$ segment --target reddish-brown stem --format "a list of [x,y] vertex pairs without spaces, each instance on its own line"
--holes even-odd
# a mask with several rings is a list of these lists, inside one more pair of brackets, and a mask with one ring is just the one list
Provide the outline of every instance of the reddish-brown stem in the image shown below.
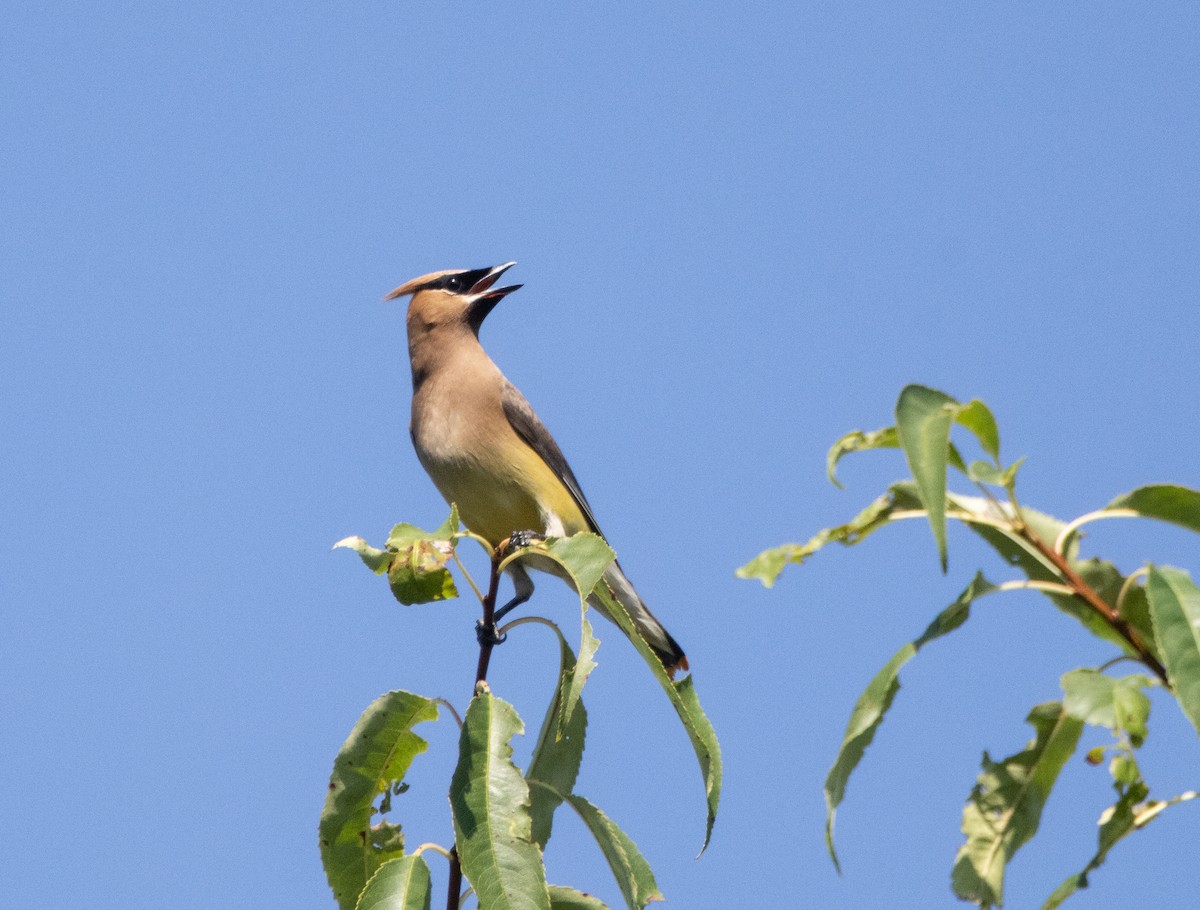
[[451,850],[450,857],[450,866],[447,899],[447,910],[459,910],[459,900],[462,884],[462,871],[456,848]]
[[482,627],[483,633],[480,637],[480,652],[477,666],[476,683],[485,682],[491,655],[494,646],[495,624],[494,613],[500,578],[499,569],[501,548],[492,555],[488,593],[482,602]]
[[1138,632],[1122,617],[1114,605],[1108,604],[1072,567],[1065,557],[1044,542],[1026,526],[1022,525],[1020,532],[1062,576],[1080,599],[1084,602],[1131,645],[1140,660],[1170,689],[1170,684],[1166,669],[1148,648]]
[[[504,548],[503,543],[492,555],[488,591],[482,602],[482,633],[479,637],[480,648],[475,683],[486,682],[491,654],[495,644],[495,607],[500,581],[499,565]],[[450,866],[446,908],[450,910],[458,910],[463,877],[461,865],[456,847],[450,851]]]

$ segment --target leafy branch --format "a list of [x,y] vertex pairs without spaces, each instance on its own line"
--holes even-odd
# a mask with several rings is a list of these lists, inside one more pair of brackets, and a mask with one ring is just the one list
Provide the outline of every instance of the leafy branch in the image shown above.
[[[1019,570],[1024,577],[993,584],[979,572],[954,602],[937,615],[922,635],[902,647],[873,678],[853,708],[840,749],[825,781],[827,846],[835,867],[834,822],[849,779],[899,691],[899,672],[924,646],[962,627],[975,601],[1001,591],[1036,589],[1093,635],[1115,646],[1119,654],[1099,668],[1074,670],[1063,675],[1063,700],[1036,706],[1028,718],[1037,735],[1024,749],[998,762],[984,754],[983,769],[963,811],[965,841],[955,860],[952,881],[957,896],[986,908],[1002,904],[1004,868],[1017,850],[1036,833],[1043,806],[1086,725],[1105,727],[1115,736],[1110,769],[1118,799],[1101,820],[1100,846],[1089,867],[1066,881],[1045,904],[1053,908],[1082,887],[1116,842],[1170,806],[1193,799],[1193,792],[1153,802],[1136,762],[1136,751],[1145,742],[1149,703],[1145,690],[1159,685],[1172,694],[1183,712],[1200,732],[1200,590],[1184,570],[1151,564],[1124,575],[1111,561],[1079,557],[1080,529],[1093,520],[1148,517],[1200,533],[1200,490],[1165,484],[1140,487],[1067,523],[1019,503],[1015,487],[1023,458],[1006,465],[1000,460],[1000,434],[993,414],[981,400],[961,403],[940,391],[912,384],[901,392],[895,410],[895,425],[868,432],[856,430],[836,441],[827,456],[827,475],[837,487],[836,466],[849,454],[874,449],[901,449],[912,478],[895,483],[847,523],[819,531],[806,542],[767,549],[737,571],[741,578],[756,578],[770,588],[788,564],[802,564],[831,542],[854,547],[889,523],[919,517],[929,522],[943,573],[948,567],[947,523],[956,520],[988,543],[1007,567]],[[956,426],[966,431],[985,457],[968,462],[950,435]],[[1151,673],[1115,678],[1106,673],[1119,660],[1135,661]],[[952,468],[981,495],[951,492],[946,481]],[[1104,761],[1089,753],[1092,765]]]
[[[456,910],[471,891],[486,910],[602,909],[604,904],[580,891],[547,883],[542,855],[551,834],[554,812],[566,802],[581,816],[609,864],[627,906],[635,910],[662,898],[650,868],[632,840],[607,816],[574,789],[585,746],[587,715],[581,696],[599,645],[588,618],[588,597],[598,597],[645,658],[672,703],[692,741],[705,782],[707,813],[705,846],[711,833],[721,785],[721,759],[716,737],[695,696],[691,676],[673,682],[601,580],[616,555],[598,535],[582,534],[513,545],[507,540],[494,550],[486,540],[461,528],[454,506],[447,521],[430,533],[407,523],[395,526],[382,549],[354,536],[334,545],[354,550],[374,573],[386,576],[394,597],[405,605],[457,597],[452,562],[480,602],[479,651],[472,699],[461,716],[458,760],[449,786],[455,838],[450,848],[429,842],[407,854],[401,825],[388,819],[393,797],[408,789],[403,779],[413,759],[427,747],[412,727],[438,717],[439,703],[460,718],[449,702],[400,691],[387,692],[368,707],[337,756],[320,827],[321,854],[331,886],[342,910],[430,907],[430,873],[421,853],[431,850],[449,859],[446,910]],[[513,764],[511,740],[525,728],[515,708],[492,694],[486,680],[494,648],[510,630],[535,623],[550,627],[559,641],[560,674],[526,770]],[[496,630],[496,602],[502,575],[511,564],[526,558],[541,568],[552,565],[580,596],[580,642],[577,657],[558,625],[543,617],[524,617]],[[490,565],[484,592],[458,556],[458,543],[472,538],[484,549]]]

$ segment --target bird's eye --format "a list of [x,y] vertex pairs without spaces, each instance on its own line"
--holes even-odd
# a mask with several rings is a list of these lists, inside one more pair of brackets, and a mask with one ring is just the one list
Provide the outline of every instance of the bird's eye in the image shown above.
[[458,292],[463,290],[464,284],[462,278],[457,276],[452,276],[447,279],[445,285],[446,289],[452,292]]

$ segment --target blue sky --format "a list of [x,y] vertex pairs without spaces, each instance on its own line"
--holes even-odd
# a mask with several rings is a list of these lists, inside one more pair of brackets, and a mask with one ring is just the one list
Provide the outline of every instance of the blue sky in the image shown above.
[[[53,4],[13,9],[0,33],[3,299],[0,320],[1,743],[0,814],[9,826],[0,905],[18,907],[332,907],[316,850],[316,825],[333,756],[362,708],[390,687],[466,701],[475,660],[470,602],[404,608],[334,540],[355,533],[379,543],[397,520],[435,526],[446,509],[409,450],[403,310],[380,295],[421,272],[519,260],[511,278],[526,285],[489,317],[483,343],[556,433],[631,579],[690,654],[698,688],[724,745],[727,787],[711,850],[697,862],[704,802],[687,741],[648,673],[610,625],[586,693],[592,726],[579,789],[625,827],[646,853],[672,906],[954,906],[947,882],[963,805],[984,748],[1006,755],[1026,742],[1028,707],[1057,697],[1059,673],[1112,656],[1032,593],[985,600],[965,630],[925,650],[905,671],[896,706],[849,788],[838,827],[844,877],[824,857],[821,784],[854,701],[875,670],[959,591],[979,564],[1008,577],[966,534],[951,533],[950,575],[941,577],[928,530],[913,521],[788,573],[770,593],[731,572],[759,550],[846,519],[903,471],[895,455],[872,453],[844,464],[842,492],[824,482],[824,450],[846,430],[886,425],[898,390],[912,380],[989,402],[999,418],[1008,459],[1024,454],[1023,501],[1068,518],[1148,481],[1200,485],[1197,361],[1200,285],[1199,9],[1192,4],[716,4],[658,4]],[[1033,906],[1091,855],[1108,776],[1075,760],[1008,880],[1009,906]],[[1189,859],[1200,816],[1184,805],[1119,847],[1077,906],[1177,905],[1195,889]],[[535,726],[553,681],[555,649],[541,630],[523,627],[493,658],[492,685]],[[453,762],[454,727],[440,723],[398,809],[413,842],[450,839],[445,789]],[[1175,706],[1157,698],[1143,765],[1158,797],[1196,786],[1200,745]],[[1084,546],[1131,569],[1148,558],[1200,570],[1194,539],[1168,529],[1102,522]],[[576,822],[562,822],[547,855],[551,878],[618,900],[602,861]],[[545,579],[530,609],[571,623],[573,595]]]

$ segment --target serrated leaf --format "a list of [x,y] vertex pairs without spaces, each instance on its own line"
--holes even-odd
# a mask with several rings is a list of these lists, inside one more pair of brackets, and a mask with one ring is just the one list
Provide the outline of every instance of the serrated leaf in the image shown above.
[[834,826],[837,808],[843,800],[849,777],[860,762],[900,687],[898,676],[900,670],[924,645],[957,629],[967,620],[972,602],[998,589],[978,572],[968,587],[932,621],[920,637],[902,647],[874,677],[856,703],[846,727],[838,754],[826,778],[824,787],[827,815],[825,834],[827,848],[834,865],[841,871],[834,844]]
[[998,459],[1000,445],[999,432],[994,416],[985,403],[978,399],[974,399],[956,408],[954,420],[974,434],[982,449],[994,459]]
[[1023,751],[995,763],[985,752],[982,771],[964,809],[962,829],[967,839],[957,855],[952,874],[953,891],[962,899],[975,902],[985,908],[1002,905],[1004,868],[1020,847],[1036,833],[1044,805],[1061,769],[1076,747],[1082,730],[1082,723],[1064,711],[1060,703],[1048,703],[1034,707],[1027,719],[1035,728],[1036,736]]
[[458,762],[451,782],[450,797],[455,833],[455,842],[463,873],[474,888],[481,906],[490,910],[548,910],[551,906],[539,847],[531,838],[530,795],[524,777],[512,761],[511,737],[523,731],[523,725],[513,706],[492,695],[484,682],[479,684],[468,708],[461,731]]
[[549,889],[552,910],[609,910],[606,904],[593,896],[568,887],[550,884]]
[[746,579],[757,579],[767,588],[772,587],[783,568],[788,563],[803,564],[808,558],[828,544],[834,542],[847,546],[855,545],[889,522],[896,512],[923,508],[912,483],[902,482],[891,486],[885,494],[874,501],[847,524],[821,530],[804,545],[789,544],[765,551],[737,570],[735,576]]
[[[660,901],[664,898],[659,890],[650,867],[631,838],[600,810],[583,797],[557,792],[556,797],[566,801],[577,812],[592,834],[608,863],[629,910],[640,910],[653,901]],[[536,783],[535,787],[547,787],[542,783]]]
[[553,816],[561,801],[555,794],[573,792],[585,744],[587,717],[581,698],[565,721],[566,698],[574,675],[575,657],[561,632],[554,626],[560,645],[560,668],[559,681],[543,722],[526,774],[526,780],[544,782],[548,787],[530,787],[531,838],[544,850],[551,835]]
[[372,826],[373,801],[396,781],[401,780],[415,756],[423,752],[428,744],[411,730],[416,724],[438,718],[437,704],[431,700],[408,692],[394,691],[380,696],[364,711],[336,756],[319,828],[321,858],[333,893],[343,910],[352,910],[369,877],[385,862],[403,855],[403,839],[399,825],[382,821]]
[[333,549],[342,548],[348,548],[356,551],[364,563],[376,574],[382,574],[386,572],[394,555],[394,551],[376,548],[369,545],[362,537],[352,536],[342,539],[333,545]]
[[1174,693],[1189,720],[1200,732],[1200,590],[1185,571],[1176,568],[1150,566],[1146,588],[1156,636]]
[[420,855],[409,855],[386,861],[369,880],[357,903],[356,910],[429,910],[431,903],[431,884],[429,867]]
[[593,593],[600,601],[611,619],[627,636],[641,655],[662,687],[676,711],[693,746],[705,785],[707,811],[706,830],[701,853],[707,848],[715,821],[722,783],[722,761],[720,747],[714,729],[701,708],[691,674],[676,682],[671,679],[660,660],[635,626],[625,609],[603,583]]
[[548,538],[537,541],[506,558],[501,568],[515,560],[522,560],[537,568],[565,577],[580,597],[581,635],[578,655],[574,662],[571,681],[563,705],[558,735],[562,736],[578,702],[584,685],[596,664],[594,657],[600,643],[596,636],[587,614],[589,598],[615,559],[615,553],[599,534],[581,532],[566,538]]
[[1141,673],[1116,679],[1093,669],[1077,669],[1063,675],[1061,683],[1064,692],[1063,709],[1083,723],[1128,733],[1134,746],[1141,746],[1146,735],[1151,702],[1141,689],[1154,685],[1154,681]]
[[922,503],[926,509],[943,571],[947,568],[946,520],[946,473],[949,436],[958,403],[945,393],[919,385],[909,385],[902,390],[895,409],[898,436]]
[[1108,504],[1107,509],[1130,509],[1142,516],[1172,523],[1200,533],[1200,491],[1177,485],[1159,484],[1141,487],[1120,496]]

